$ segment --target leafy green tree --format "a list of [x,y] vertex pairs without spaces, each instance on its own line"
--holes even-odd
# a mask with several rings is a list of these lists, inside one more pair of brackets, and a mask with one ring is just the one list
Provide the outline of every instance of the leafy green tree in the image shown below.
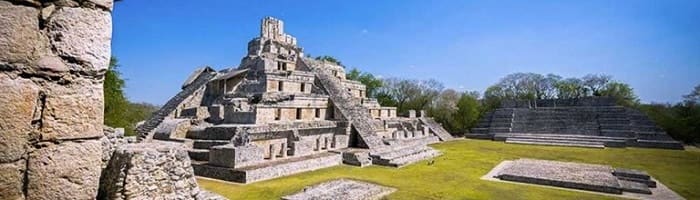
[[432,107],[429,112],[437,122],[441,123],[445,129],[452,133],[457,133],[461,127],[455,119],[455,115],[458,109],[457,104],[459,100],[462,93],[456,91],[452,89],[446,89],[441,92],[436,99]]
[[457,121],[459,133],[468,133],[469,129],[475,126],[481,114],[480,109],[481,111],[480,105],[481,106],[478,100],[478,96],[475,96],[468,93],[464,93],[460,98],[457,104],[457,110],[455,114],[455,120]]
[[347,79],[352,80],[358,81],[365,85],[366,87],[366,93],[367,97],[375,98],[376,97],[376,93],[378,88],[382,87],[383,83],[381,79],[377,78],[372,74],[367,72],[360,72],[358,69],[354,68],[348,72],[346,76]]
[[685,102],[690,103],[700,104],[700,84],[696,86],[695,86],[692,92],[688,94],[683,96]]
[[334,57],[326,55],[322,55],[324,56],[318,56],[314,59],[317,60],[330,62],[345,67],[341,64],[340,60],[339,60]]
[[612,97],[616,100],[618,104],[625,106],[631,107],[639,104],[639,99],[634,93],[633,89],[627,84],[613,81],[606,84],[603,88],[597,89],[596,93],[600,96],[605,96]]
[[115,57],[112,57],[107,72],[105,73],[105,77],[103,89],[104,95],[104,124],[113,127],[121,127],[125,129],[125,135],[133,135],[136,123],[150,117],[153,112],[157,111],[158,107],[147,103],[133,103],[128,101],[124,92],[125,82],[120,73],[118,61]]
[[127,111],[129,106],[129,102],[125,96],[123,89],[125,86],[125,81],[121,78],[121,74],[118,70],[119,67],[118,60],[113,56],[110,61],[108,69],[105,75],[104,86],[104,124],[113,127],[126,127],[130,124],[127,120]]
[[588,90],[584,85],[582,80],[577,78],[570,78],[556,82],[554,86],[556,88],[557,92],[557,97],[563,99],[579,98],[587,96]]
[[606,88],[611,81],[612,77],[608,75],[600,74],[589,74],[584,76],[581,80],[582,80],[582,84],[587,90],[587,91],[591,93],[588,95],[595,96],[605,96],[601,93],[604,88]]

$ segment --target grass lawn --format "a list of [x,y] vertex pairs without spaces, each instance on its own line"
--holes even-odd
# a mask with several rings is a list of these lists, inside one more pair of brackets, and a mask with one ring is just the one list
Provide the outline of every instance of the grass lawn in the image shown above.
[[428,165],[426,160],[400,169],[377,166],[362,168],[344,165],[246,185],[228,183],[203,179],[198,179],[199,185],[206,189],[223,195],[231,199],[278,199],[282,196],[297,192],[306,186],[338,178],[348,178],[362,180],[397,188],[399,190],[388,196],[388,199],[589,199],[612,199],[608,196],[580,192],[481,180],[480,178],[503,160],[522,158],[530,158],[603,164],[622,167],[645,170],[660,181],[687,199],[700,199],[700,152],[696,149],[683,151],[633,148],[615,148],[597,149],[520,145],[482,140],[460,140],[431,145],[445,154],[435,159],[434,165]]

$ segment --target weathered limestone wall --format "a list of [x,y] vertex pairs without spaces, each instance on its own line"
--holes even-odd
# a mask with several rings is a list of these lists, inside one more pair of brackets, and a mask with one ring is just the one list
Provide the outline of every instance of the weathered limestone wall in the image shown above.
[[111,20],[112,0],[54,1],[20,0],[0,0],[0,199],[63,199],[69,197],[77,199],[91,199],[96,197],[101,169],[102,148],[99,139],[102,135],[103,111],[103,76],[108,66],[111,50]]

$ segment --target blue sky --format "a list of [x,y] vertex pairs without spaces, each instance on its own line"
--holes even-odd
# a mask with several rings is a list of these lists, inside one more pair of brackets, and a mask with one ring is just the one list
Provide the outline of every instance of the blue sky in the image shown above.
[[645,1],[641,0],[625,1],[410,1],[238,1],[126,0],[116,4],[113,16],[113,53],[120,61],[122,74],[127,80],[127,96],[134,101],[162,104],[179,91],[182,83],[195,68],[206,65],[218,69],[237,66],[245,54],[247,42],[258,35],[260,21],[265,15],[285,20],[285,31],[296,37],[306,53],[313,55],[331,55],[340,59],[345,65],[385,77],[396,77],[416,79],[436,79],[453,89],[482,91],[507,74],[518,72],[553,73],[568,77],[579,77],[591,73],[603,73],[630,84],[643,102],[677,102],[695,86],[700,83],[700,1]]

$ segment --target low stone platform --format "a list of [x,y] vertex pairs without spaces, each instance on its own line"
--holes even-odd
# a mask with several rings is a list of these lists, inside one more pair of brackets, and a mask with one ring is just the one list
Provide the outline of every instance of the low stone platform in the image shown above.
[[627,169],[614,169],[610,166],[567,162],[527,159],[519,159],[511,161],[504,161],[498,165],[482,179],[500,181],[510,181],[531,184],[543,185],[589,191],[637,199],[683,199],[683,198],[662,184],[657,182],[645,172],[637,170]]
[[439,156],[441,155],[441,152],[430,147],[425,145],[409,145],[405,146],[401,146],[387,151],[370,153],[372,159],[372,163],[378,165],[394,167],[398,167],[398,168],[417,162]]
[[389,194],[393,193],[396,189],[365,182],[345,179],[338,179],[305,188],[301,192],[291,195],[282,197],[283,200],[377,200]]
[[347,149],[342,149],[334,151],[341,154],[343,158],[343,163],[346,164],[360,167],[364,167],[372,165],[372,159],[369,154],[369,150],[367,149],[351,148],[345,148]]
[[245,167],[237,168],[231,168],[215,166],[211,165],[206,162],[199,162],[193,161],[194,170],[196,175],[223,180],[244,183],[249,183],[271,179],[298,173],[310,171],[338,165],[342,164],[342,158],[341,154],[333,152],[324,152],[313,155],[283,159]]

